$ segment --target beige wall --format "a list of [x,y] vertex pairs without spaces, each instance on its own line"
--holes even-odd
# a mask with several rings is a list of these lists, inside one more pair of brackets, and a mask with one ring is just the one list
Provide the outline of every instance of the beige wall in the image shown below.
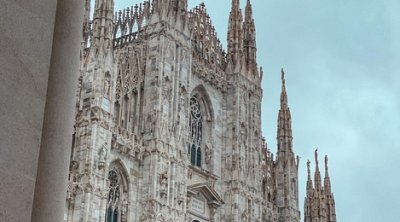
[[56,20],[56,12],[57,0],[0,0],[0,155],[0,222],[26,222],[31,221],[31,214],[35,217],[34,221],[46,222],[62,221],[63,210],[65,202],[66,183],[74,112],[75,89],[79,64],[79,48],[83,11],[83,2],[72,0],[59,1]]
[[0,221],[5,222],[21,221],[25,222],[30,221],[41,135],[50,63],[56,7],[56,1],[52,0],[0,0],[0,124]]

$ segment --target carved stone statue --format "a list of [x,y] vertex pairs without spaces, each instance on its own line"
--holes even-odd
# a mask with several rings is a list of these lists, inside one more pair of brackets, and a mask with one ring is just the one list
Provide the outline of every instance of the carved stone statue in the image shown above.
[[205,163],[208,164],[211,162],[212,154],[212,147],[211,143],[207,143],[205,149]]
[[109,75],[108,77],[107,75],[104,81],[104,87],[103,91],[107,98],[109,98],[110,94],[111,82]]
[[104,145],[103,144],[99,150],[99,154],[98,152],[99,158],[98,167],[100,170],[104,168],[106,162],[107,154],[107,141]]

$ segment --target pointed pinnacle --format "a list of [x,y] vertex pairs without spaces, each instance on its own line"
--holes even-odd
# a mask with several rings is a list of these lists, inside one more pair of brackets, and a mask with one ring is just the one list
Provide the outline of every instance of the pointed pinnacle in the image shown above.
[[315,151],[315,159],[316,167],[316,171],[319,171],[319,167],[318,154],[318,147]]
[[328,157],[326,154],[325,159],[325,177],[329,177],[328,168]]
[[287,109],[288,107],[288,100],[286,90],[286,88],[285,83],[286,85],[285,77],[285,73],[282,67],[281,72],[282,87],[281,98],[281,109]]
[[247,0],[246,7],[246,18],[251,19],[252,19],[252,6],[250,0]]
[[232,0],[232,9],[237,8],[239,8],[240,2],[239,0]]

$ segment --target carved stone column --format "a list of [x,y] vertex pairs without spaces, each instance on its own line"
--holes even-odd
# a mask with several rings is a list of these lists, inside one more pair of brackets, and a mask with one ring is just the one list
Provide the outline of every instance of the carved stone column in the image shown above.
[[45,109],[40,151],[32,215],[32,222],[55,222],[63,221],[67,186],[67,181],[68,169],[70,158],[73,127],[75,99],[75,92],[77,84],[79,69],[79,58],[84,7],[84,1],[80,0],[58,0],[52,52]]

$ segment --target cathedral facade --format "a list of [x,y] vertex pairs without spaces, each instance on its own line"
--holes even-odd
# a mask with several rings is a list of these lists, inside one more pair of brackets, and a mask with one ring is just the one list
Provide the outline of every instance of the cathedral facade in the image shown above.
[[[267,148],[261,132],[262,69],[258,67],[256,55],[256,33],[251,4],[248,0],[243,14],[238,0],[233,0],[229,21],[227,51],[223,48],[204,5],[188,10],[187,0],[152,0],[115,13],[113,0],[95,0],[93,19],[90,15],[90,1],[86,0],[86,13],[84,25],[81,59],[81,70],[77,95],[75,128],[66,205],[65,222],[134,222],[138,221],[165,222],[247,221],[286,222],[300,222],[298,179],[299,159],[294,153],[292,140],[291,117],[285,83],[285,76],[282,69],[282,89],[277,131],[277,153],[275,157]],[[307,222],[331,222],[337,220],[308,219]]]

